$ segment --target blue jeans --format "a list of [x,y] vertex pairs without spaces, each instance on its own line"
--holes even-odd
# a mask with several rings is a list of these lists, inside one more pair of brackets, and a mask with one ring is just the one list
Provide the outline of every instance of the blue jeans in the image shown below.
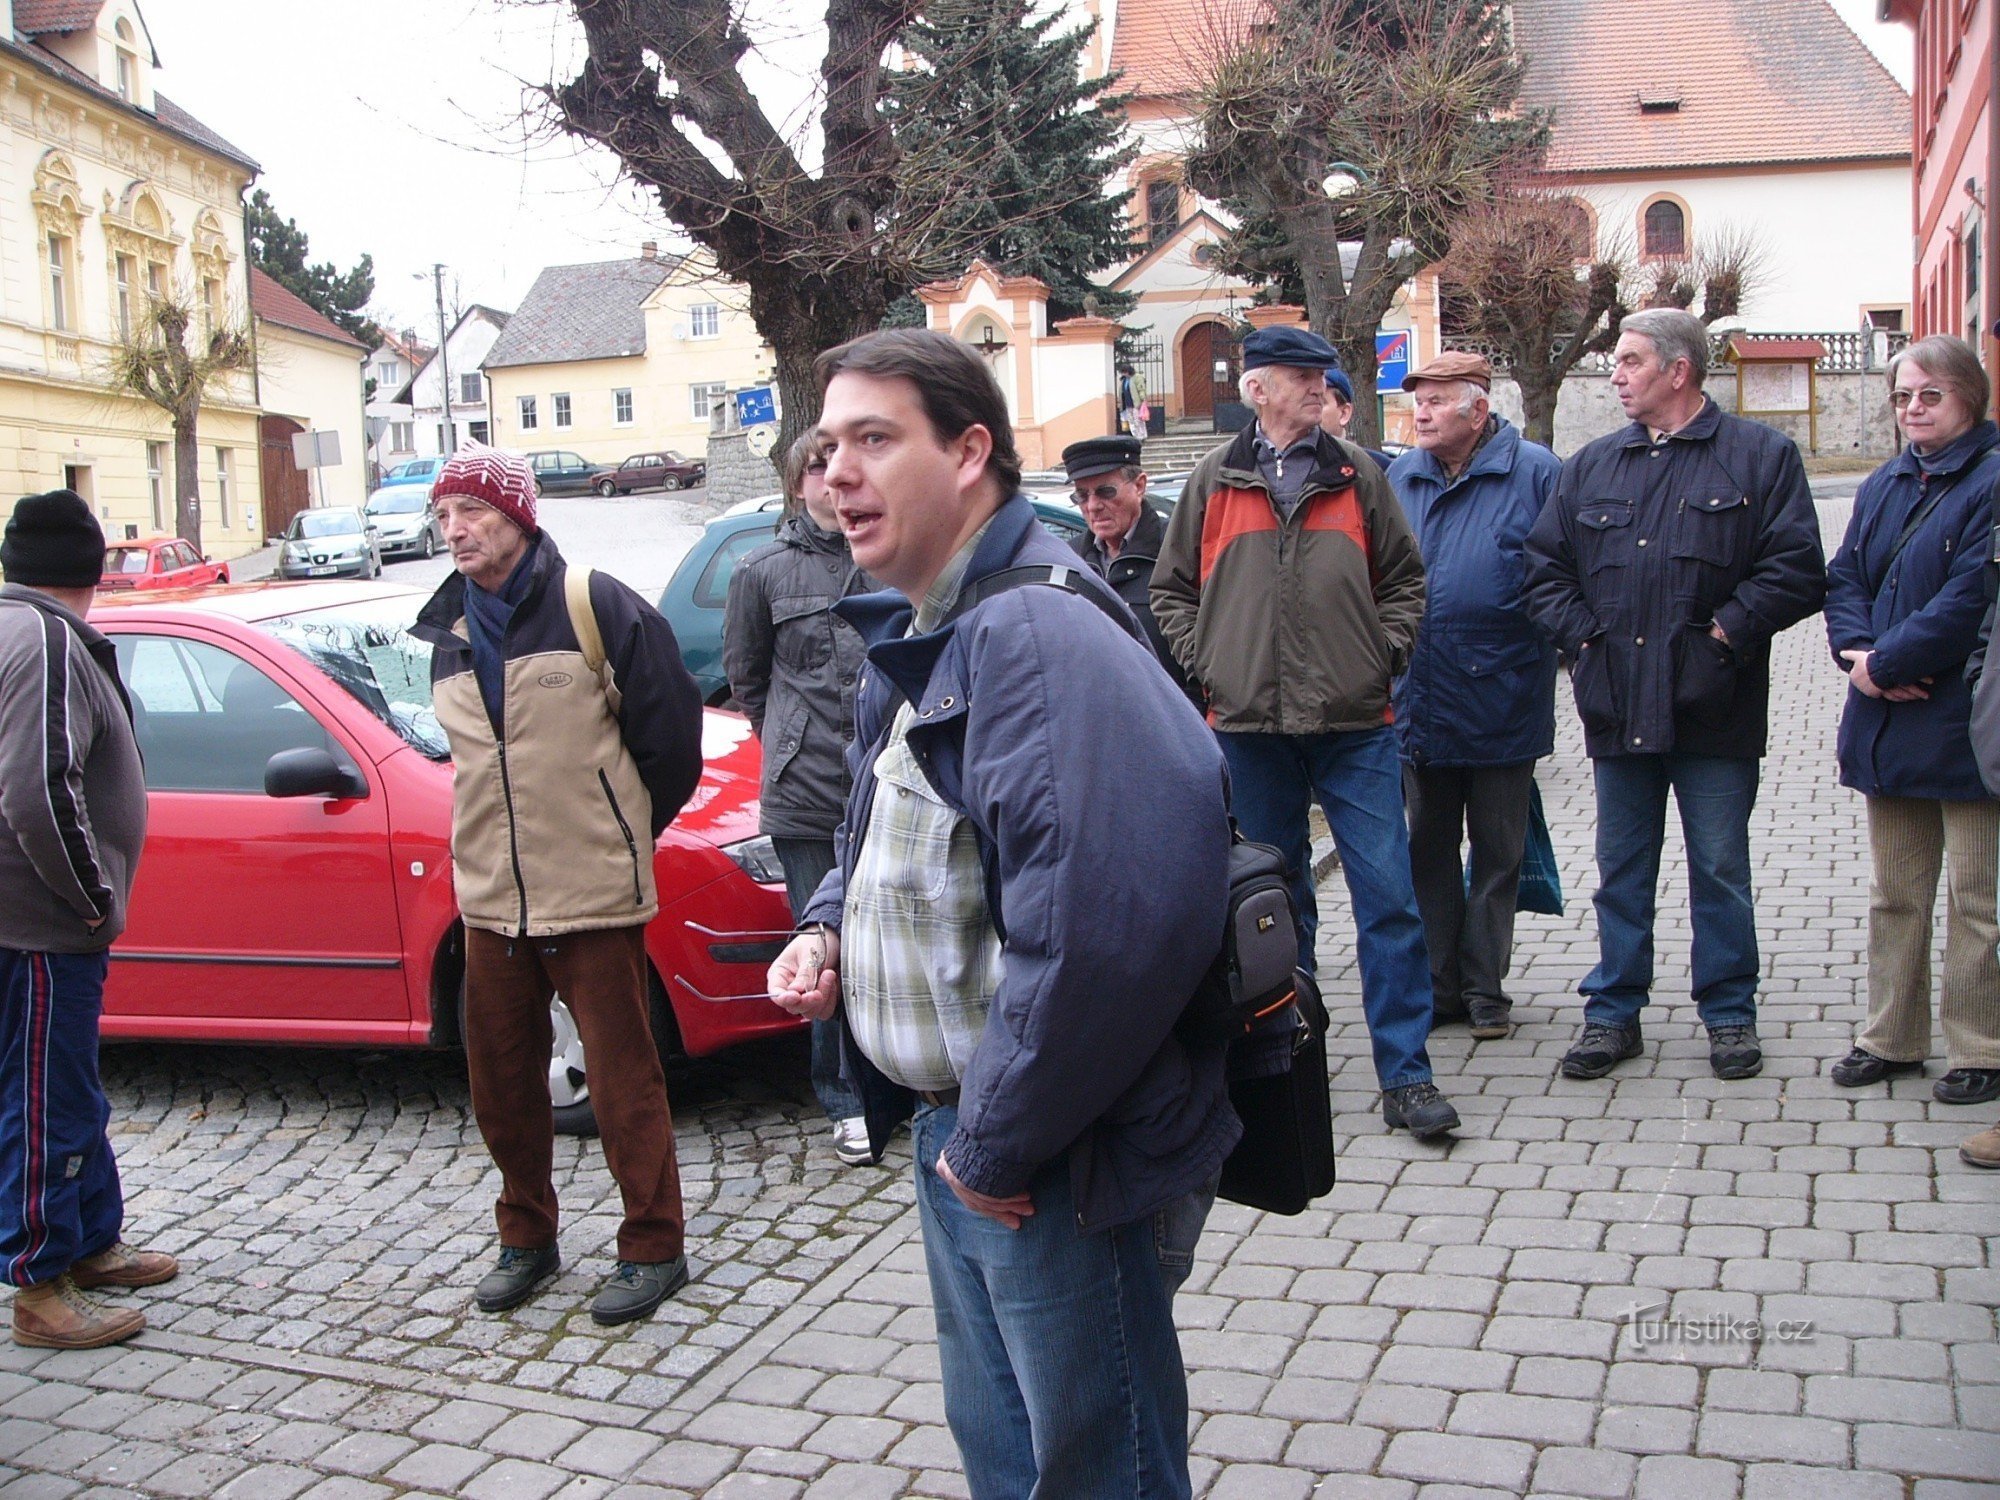
[[[810,1022],[810,1079],[816,1096],[830,1121],[859,1117],[864,1112],[860,1098],[841,1076],[838,1031],[833,1021]],[[796,919],[836,861],[833,839],[772,835],[772,842],[785,874],[788,900]]]
[[1172,1295],[1186,1276],[1213,1197],[1213,1184],[1164,1211],[1108,1231],[1084,1233],[1076,1228],[1067,1153],[1042,1169],[1029,1185],[1036,1212],[1014,1231],[967,1209],[934,1170],[957,1123],[955,1108],[920,1106],[912,1126],[917,1197],[934,1306],[947,1420],[959,1448],[972,1500],[1098,1500],[1188,1500],[1186,1376],[1172,1316]]
[[1596,849],[1601,884],[1594,898],[1599,930],[1600,961],[1581,983],[1587,1022],[1629,1027],[1648,1003],[1654,968],[1654,922],[1667,795],[1671,788],[1679,810],[1690,873],[1692,997],[1707,1028],[1754,1024],[1759,962],[1749,860],[1748,822],[1756,800],[1760,768],[1757,759],[1670,753],[1604,758],[1594,760],[1598,818]]
[[108,1132],[109,1109],[98,1071],[100,1015],[108,960],[105,953],[62,954],[0,949],[0,1279],[17,1286],[42,1285],[116,1242],[122,1225],[122,1193]]
[[1430,964],[1413,884],[1400,759],[1393,728],[1302,736],[1217,731],[1230,775],[1234,812],[1245,838],[1278,847],[1293,871],[1292,889],[1301,917],[1299,965],[1316,974],[1314,947],[1317,919],[1307,819],[1311,802],[1316,796],[1335,840],[1355,917],[1363,1004],[1378,1082],[1385,1090],[1432,1079],[1426,1047],[1434,1010]]

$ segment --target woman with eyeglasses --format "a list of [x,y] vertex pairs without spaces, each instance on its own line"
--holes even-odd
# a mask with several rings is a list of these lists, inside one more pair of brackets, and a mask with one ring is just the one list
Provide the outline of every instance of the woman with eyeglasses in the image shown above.
[[1971,698],[1965,665],[1980,643],[2000,462],[2000,431],[1985,417],[1990,387],[1975,351],[1956,337],[1930,336],[1908,345],[1888,365],[1889,401],[1907,446],[1861,485],[1843,544],[1830,564],[1825,614],[1832,658],[1851,681],[1838,737],[1840,780],[1866,797],[1872,861],[1867,1018],[1850,1052],[1830,1069],[1834,1084],[1856,1089],[1923,1068],[1931,1045],[1931,917],[1941,866],[1947,889],[1945,963],[1938,1004],[1948,1067],[1931,1092],[1943,1104],[1976,1104],[2000,1096],[2000,922],[1996,920],[1996,882],[2000,880],[2000,806],[1981,779],[1969,729]]

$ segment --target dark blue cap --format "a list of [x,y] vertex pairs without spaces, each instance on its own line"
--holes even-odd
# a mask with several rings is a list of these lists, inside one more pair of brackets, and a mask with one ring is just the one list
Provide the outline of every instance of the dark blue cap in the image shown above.
[[1131,436],[1107,436],[1082,440],[1064,447],[1061,457],[1068,478],[1073,483],[1092,476],[1128,466],[1138,467],[1141,463],[1141,443]]
[[1352,405],[1355,399],[1351,381],[1343,369],[1333,368],[1325,371],[1325,383],[1328,388],[1339,393],[1347,404]]
[[1243,340],[1243,368],[1247,371],[1271,365],[1282,365],[1316,369],[1336,368],[1340,363],[1338,353],[1326,339],[1306,329],[1291,327],[1266,327],[1253,332]]

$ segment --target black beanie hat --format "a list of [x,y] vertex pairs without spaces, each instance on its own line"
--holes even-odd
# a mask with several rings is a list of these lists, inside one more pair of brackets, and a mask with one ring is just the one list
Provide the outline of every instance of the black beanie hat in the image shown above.
[[62,489],[20,499],[5,527],[4,541],[0,541],[0,568],[8,583],[63,588],[94,588],[101,579],[106,548],[104,534],[86,502],[74,490]]

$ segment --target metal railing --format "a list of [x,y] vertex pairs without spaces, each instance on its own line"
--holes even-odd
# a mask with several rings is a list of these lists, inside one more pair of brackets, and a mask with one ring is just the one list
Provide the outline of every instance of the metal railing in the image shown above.
[[[1710,333],[1711,364],[1721,368],[1730,338],[1739,336],[1749,343],[1783,340],[1814,339],[1825,345],[1825,352],[1815,364],[1819,373],[1866,373],[1885,369],[1888,361],[1911,341],[1912,335],[1906,331],[1872,330],[1862,331],[1765,332],[1724,331]],[[1447,336],[1443,342],[1446,349],[1482,354],[1491,361],[1497,371],[1504,373],[1510,364],[1503,351],[1488,342],[1472,338]],[[1586,354],[1574,368],[1578,373],[1607,374],[1612,366],[1607,351]]]

